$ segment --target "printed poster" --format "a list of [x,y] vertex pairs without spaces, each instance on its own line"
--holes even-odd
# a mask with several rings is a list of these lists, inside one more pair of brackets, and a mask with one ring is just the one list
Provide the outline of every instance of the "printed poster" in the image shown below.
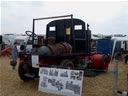
[[39,70],[39,74],[40,78],[39,83],[39,91],[50,93],[63,95],[70,96],[82,96],[82,90],[83,80],[83,76],[84,72],[80,70],[73,70],[63,69],[51,68],[41,67]]

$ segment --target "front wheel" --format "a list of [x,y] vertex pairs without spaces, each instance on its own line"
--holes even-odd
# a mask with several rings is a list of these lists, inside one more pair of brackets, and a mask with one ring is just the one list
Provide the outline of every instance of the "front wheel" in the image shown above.
[[72,61],[67,59],[63,60],[60,64],[60,67],[66,69],[74,69],[74,65]]
[[25,81],[29,81],[31,79],[27,77],[24,75],[27,73],[25,69],[24,71],[24,65],[21,63],[20,62],[18,69],[18,73],[21,80]]

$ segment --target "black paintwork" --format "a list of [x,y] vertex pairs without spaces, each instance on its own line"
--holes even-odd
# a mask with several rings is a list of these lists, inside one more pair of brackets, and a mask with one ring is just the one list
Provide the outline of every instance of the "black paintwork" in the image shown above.
[[[86,28],[85,22],[79,19],[74,19],[74,18],[72,19],[62,19],[51,21],[51,22],[47,24],[46,37],[46,44],[45,44],[47,47],[47,39],[50,37],[55,37],[56,39],[56,43],[63,42],[65,41],[66,42],[70,43],[73,49],[73,50],[72,54],[62,54],[59,56],[74,56],[89,55],[90,53],[90,49],[92,48],[90,48],[91,32],[87,26]],[[35,52],[36,47],[35,50],[33,47],[32,54],[37,54],[39,55],[41,53],[39,49],[38,52]],[[75,30],[75,26],[78,25],[82,26],[82,29],[80,30]],[[66,34],[66,29],[69,28],[71,33],[70,35],[68,34]],[[51,31],[50,28],[50,27],[54,27],[56,29]]]

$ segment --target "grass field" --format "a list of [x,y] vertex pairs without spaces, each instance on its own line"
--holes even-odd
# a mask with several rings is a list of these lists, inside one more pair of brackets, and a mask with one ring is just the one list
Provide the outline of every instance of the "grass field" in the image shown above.
[[[38,78],[34,80],[29,82],[25,82],[20,79],[18,75],[18,70],[15,71],[17,72],[12,72],[11,67],[9,63],[10,61],[9,57],[0,57],[0,96],[58,96],[60,95],[51,94],[40,92],[38,90],[38,84],[39,80]],[[109,72],[105,73],[103,73],[95,77],[84,77],[83,85],[82,96],[112,96],[112,93],[113,73]],[[128,65],[124,64],[123,60],[118,61],[119,67],[118,85],[119,90],[126,90],[126,74],[128,74]],[[113,68],[113,62],[111,62],[109,66],[109,70],[112,70]],[[18,65],[17,66],[18,68]]]

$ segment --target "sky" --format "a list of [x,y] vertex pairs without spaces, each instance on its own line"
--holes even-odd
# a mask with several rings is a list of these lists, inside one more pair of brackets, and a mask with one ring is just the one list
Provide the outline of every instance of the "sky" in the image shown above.
[[[17,34],[24,34],[26,30],[28,30],[32,31],[32,22],[33,18],[47,17],[73,14],[73,17],[81,19],[90,25],[90,28],[92,32],[92,34],[102,34],[106,35],[117,34],[128,35],[128,1],[69,1],[71,0],[67,1],[21,1],[2,1],[0,2],[0,6],[1,10],[0,11],[1,13],[0,18],[1,16],[0,29],[0,34],[8,34],[12,33]],[[37,34],[45,34],[46,24],[51,21],[50,20],[46,20],[44,21],[40,21],[36,22],[36,29],[35,29]]]

